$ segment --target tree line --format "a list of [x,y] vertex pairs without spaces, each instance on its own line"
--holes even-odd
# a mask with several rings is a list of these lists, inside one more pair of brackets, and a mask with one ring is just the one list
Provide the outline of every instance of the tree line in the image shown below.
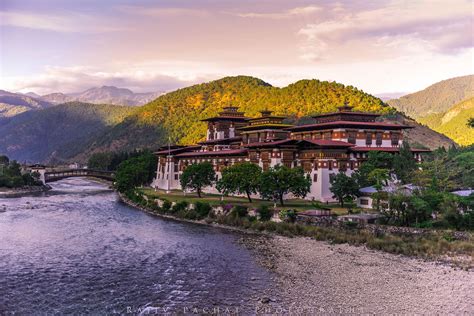
[[22,172],[21,164],[14,160],[10,160],[6,155],[0,155],[0,187],[13,188],[18,188],[26,186],[39,186],[44,184],[39,180],[40,175],[37,173]]

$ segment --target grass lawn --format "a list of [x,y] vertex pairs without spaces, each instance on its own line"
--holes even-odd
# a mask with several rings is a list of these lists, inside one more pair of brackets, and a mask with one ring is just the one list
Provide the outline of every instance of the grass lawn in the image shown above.
[[[190,203],[194,203],[198,201],[206,202],[212,205],[229,204],[238,204],[250,207],[257,207],[264,204],[272,207],[274,203],[270,201],[255,199],[254,198],[251,204],[246,197],[225,196],[222,202],[220,194],[202,194],[202,198],[199,198],[196,193],[187,193],[184,195],[182,191],[177,190],[173,190],[169,193],[167,193],[163,190],[156,190],[152,188],[141,188],[140,191],[152,198],[162,198],[174,202],[186,201]],[[311,209],[318,209],[317,205],[308,200],[300,199],[290,199],[285,201],[285,206],[276,205],[278,209],[293,209],[300,211]],[[332,212],[337,215],[343,215],[348,214],[348,207],[341,208],[339,204],[335,203],[328,203],[330,204],[321,203],[321,206],[327,208],[331,208]],[[355,207],[354,203],[348,203],[348,206]]]

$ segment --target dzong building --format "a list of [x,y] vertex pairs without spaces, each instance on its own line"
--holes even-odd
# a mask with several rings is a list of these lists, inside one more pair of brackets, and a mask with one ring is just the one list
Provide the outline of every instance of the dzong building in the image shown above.
[[[306,198],[325,202],[334,200],[330,191],[330,178],[341,171],[350,175],[361,166],[369,151],[382,151],[394,154],[398,153],[403,140],[403,131],[410,128],[409,126],[377,121],[379,114],[353,111],[352,107],[346,105],[338,108],[337,112],[313,116],[314,124],[296,126],[284,123],[286,117],[273,115],[271,111],[262,111],[260,117],[254,118],[247,117],[235,107],[225,107],[220,115],[202,120],[208,124],[206,140],[192,146],[165,146],[155,153],[158,157],[157,176],[151,185],[158,189],[169,190],[180,189],[180,174],[192,163],[211,162],[219,179],[223,169],[234,164],[246,161],[258,164],[263,170],[281,164],[291,168],[301,166],[312,180],[311,190]],[[421,153],[427,150],[413,149],[414,159],[421,160]],[[204,192],[217,193],[216,187],[207,187]]]

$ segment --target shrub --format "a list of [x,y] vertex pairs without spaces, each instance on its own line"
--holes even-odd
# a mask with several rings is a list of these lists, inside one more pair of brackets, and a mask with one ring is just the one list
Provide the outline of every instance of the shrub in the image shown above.
[[233,214],[238,217],[242,218],[247,216],[248,214],[248,208],[244,206],[240,205],[235,205],[232,211]]
[[201,202],[199,201],[195,203],[195,210],[194,210],[198,217],[202,219],[208,216],[212,209],[212,208],[209,203],[205,202]]
[[188,202],[186,201],[182,201],[178,202],[171,208],[171,212],[174,213],[179,213],[185,211],[187,211],[186,210],[188,206]]
[[358,227],[358,223],[357,222],[347,221],[348,222],[344,222],[344,227],[350,229],[354,229]]
[[297,216],[296,211],[292,210],[289,210],[285,211],[280,211],[279,215],[281,220],[287,222],[294,223],[296,220]]
[[172,205],[172,203],[168,200],[163,200],[162,209],[165,213],[170,212]]
[[272,217],[272,212],[267,205],[260,205],[257,210],[258,215],[259,214],[261,222],[262,221],[269,221]]

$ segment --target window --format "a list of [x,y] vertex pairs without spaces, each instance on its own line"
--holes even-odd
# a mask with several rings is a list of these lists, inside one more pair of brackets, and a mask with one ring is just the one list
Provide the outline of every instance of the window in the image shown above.
[[391,145],[394,146],[398,146],[400,137],[401,136],[397,133],[391,133]]
[[316,172],[313,176],[313,182],[317,182],[318,176],[318,175]]
[[360,199],[360,204],[363,205],[368,205],[369,203],[367,199]]
[[349,131],[348,134],[348,142],[352,144],[356,144],[356,132],[354,131]]
[[376,144],[377,146],[381,146],[382,144],[382,136],[383,136],[382,132],[377,132],[376,135]]
[[174,175],[174,180],[178,180],[179,179],[179,175],[177,174]]
[[336,174],[333,173],[329,174],[329,178],[330,184],[332,182],[335,177],[335,175]]
[[369,145],[369,147],[372,143],[372,133],[368,132],[366,134],[366,145]]

